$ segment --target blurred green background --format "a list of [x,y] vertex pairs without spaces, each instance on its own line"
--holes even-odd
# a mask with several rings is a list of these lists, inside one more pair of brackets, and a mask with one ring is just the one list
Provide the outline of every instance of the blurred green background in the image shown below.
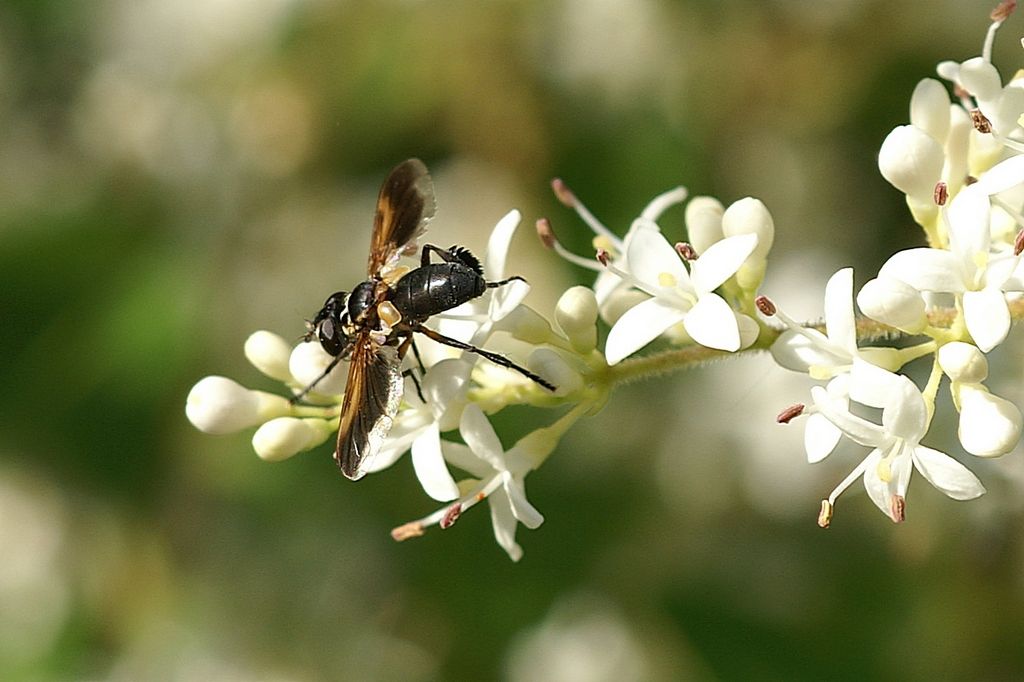
[[[774,212],[777,234],[765,290],[793,315],[816,319],[826,278],[841,266],[854,265],[863,284],[893,250],[920,243],[899,194],[878,177],[874,158],[890,128],[906,121],[912,86],[942,59],[964,59],[980,52],[990,4],[899,0],[689,0],[426,1],[242,0],[8,0],[0,5],[0,568],[0,678],[7,680],[321,680],[1020,679],[1024,674],[1024,465],[1020,451],[994,462],[970,462],[990,490],[980,501],[955,504],[917,479],[903,526],[893,526],[856,488],[841,499],[831,531],[816,528],[817,503],[860,459],[852,447],[811,468],[803,461],[800,426],[778,427],[772,415],[807,396],[808,382],[773,366],[767,357],[745,359],[622,389],[601,415],[577,426],[530,484],[530,499],[547,517],[540,530],[519,532],[526,557],[514,565],[494,542],[487,513],[470,512],[451,530],[396,545],[387,530],[433,510],[406,461],[355,486],[338,475],[327,447],[276,465],[255,458],[246,434],[216,438],[197,433],[184,418],[185,395],[200,376],[223,373],[253,387],[274,389],[243,361],[242,342],[256,328],[295,338],[326,295],[361,278],[376,190],[389,167],[417,155],[433,169],[439,207],[433,240],[481,249],[493,224],[513,206],[525,214],[509,266],[535,284],[529,303],[547,313],[563,288],[591,278],[536,245],[529,226],[547,215],[565,242],[586,253],[588,234],[575,216],[552,198],[547,181],[561,175],[600,218],[621,233],[652,196],[679,183],[727,202],[754,194]],[[994,356],[993,390],[1021,403],[1020,333]],[[1015,15],[1004,28],[995,50],[1004,78],[1017,69],[1024,18]],[[520,409],[495,420],[505,445],[551,416]],[[962,458],[945,394],[946,412],[927,443]],[[682,238],[682,210],[674,209],[661,224],[670,237]]]

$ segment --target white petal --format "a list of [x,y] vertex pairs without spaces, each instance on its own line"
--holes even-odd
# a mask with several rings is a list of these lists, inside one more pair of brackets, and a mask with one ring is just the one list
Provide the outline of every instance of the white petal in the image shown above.
[[842,409],[836,406],[833,397],[829,395],[825,388],[817,386],[811,388],[811,394],[818,411],[853,440],[863,445],[878,447],[890,443],[892,439],[884,431],[880,426],[852,414],[847,410]]
[[904,389],[903,382],[905,378],[881,368],[860,358],[853,360],[850,384],[850,396],[856,401],[865,405],[884,409],[892,400],[894,394]]
[[[830,367],[848,365],[852,359],[850,355],[846,353],[839,355],[830,348],[831,344],[825,336],[816,330],[809,329],[802,333],[792,330],[788,330],[782,333],[771,346],[770,351],[776,362],[784,368],[799,372],[808,372],[812,366]],[[813,340],[807,337],[812,335]]]
[[918,442],[927,431],[928,421],[927,405],[920,391],[910,379],[898,374],[899,381],[894,388],[890,390],[889,402],[883,410],[882,423],[887,432],[911,442]]
[[984,192],[990,195],[997,194],[1012,188],[1024,182],[1024,155],[1017,154],[997,164],[983,174],[976,184]]
[[460,422],[459,431],[466,443],[476,455],[491,465],[494,470],[501,471],[506,469],[504,458],[504,450],[491,424],[479,406],[471,402],[464,410]]
[[534,529],[540,526],[544,520],[543,515],[527,501],[524,486],[513,478],[512,474],[506,471],[502,474],[503,486],[511,505],[512,512],[516,519],[530,529]]
[[989,197],[975,184],[962,189],[950,204],[947,214],[950,228],[951,246],[961,257],[968,272],[973,271],[977,266],[974,260],[975,254],[988,254],[990,239],[990,222],[991,205]]
[[723,235],[727,238],[732,236],[753,234],[758,236],[758,240],[753,254],[755,259],[763,260],[767,257],[774,240],[774,224],[771,214],[763,202],[752,197],[746,197],[731,204],[724,212],[722,218],[722,227]]
[[459,496],[459,490],[445,463],[441,448],[440,432],[435,422],[425,428],[412,444],[412,461],[417,478],[426,493],[435,500],[442,501],[449,501],[455,499]]
[[[674,248],[660,232],[653,229],[639,229],[633,233],[628,245],[627,258],[629,272],[651,293],[680,286],[686,289],[690,288],[690,278],[681,258]],[[666,275],[668,280],[674,280],[673,284],[665,284]]]
[[964,318],[968,331],[981,351],[989,352],[1005,339],[1010,329],[1010,315],[1005,296],[999,289],[987,288],[981,291],[968,291],[963,294]]
[[842,431],[834,425],[822,414],[811,414],[807,420],[804,433],[804,445],[809,463],[815,463],[824,459],[834,450],[842,435]]
[[949,109],[950,99],[945,87],[938,80],[926,78],[920,81],[915,88],[911,97],[910,114],[910,120],[912,124],[921,129],[934,139],[941,142],[946,139],[950,123]]
[[895,187],[907,195],[920,198],[931,197],[936,183],[940,178],[944,162],[944,155],[942,145],[922,130],[912,125],[904,125],[894,129],[884,140],[879,153],[878,163],[882,176]]
[[442,448],[445,459],[452,465],[468,473],[475,479],[484,480],[494,475],[494,471],[489,464],[480,459],[469,447],[461,443],[456,443],[448,441],[442,441]]
[[499,280],[505,278],[505,265],[513,237],[521,219],[521,213],[514,209],[499,220],[491,234],[488,243],[484,266],[486,276],[492,280]]
[[493,290],[488,311],[488,316],[491,321],[496,322],[502,320],[521,304],[528,294],[531,287],[527,282],[520,280],[515,280]]
[[605,352],[608,363],[613,365],[648,344],[669,328],[686,318],[686,312],[655,299],[651,298],[635,306],[622,315],[609,332],[606,342]]
[[488,500],[491,514],[492,526],[496,541],[508,554],[513,561],[519,561],[522,556],[522,549],[515,541],[515,536],[517,525],[517,521],[513,513],[511,504],[503,488],[489,495]]
[[824,302],[825,308],[825,321],[828,338],[833,343],[847,350],[852,354],[856,352],[857,347],[856,330],[853,307],[853,268],[842,268],[831,277],[826,285]]
[[983,353],[972,344],[956,341],[942,345],[936,355],[936,359],[944,373],[954,382],[963,383],[981,383],[988,377],[988,363]]
[[687,196],[687,191],[685,187],[679,186],[660,194],[650,201],[643,210],[640,217],[646,221],[656,222],[666,210],[673,206],[684,202]]
[[892,483],[883,481],[879,476],[878,465],[881,459],[881,452],[876,449],[871,452],[865,460],[863,477],[865,488],[871,500],[887,517],[892,518],[892,501],[893,488]]
[[738,324],[735,313],[725,300],[716,294],[704,294],[683,319],[684,328],[693,340],[706,347],[733,352],[740,348],[740,337]]
[[914,464],[924,477],[936,488],[952,498],[958,500],[970,500],[978,497],[985,492],[985,488],[977,477],[961,463],[941,452],[922,446],[917,446],[913,451]]
[[756,234],[744,234],[725,238],[712,245],[693,263],[691,276],[694,289],[699,293],[711,292],[733,276],[758,245],[758,238]]
[[920,291],[943,292],[961,292],[965,290],[964,278],[960,259],[950,251],[925,248],[916,248],[898,252],[889,258],[879,271],[879,276],[885,275],[904,282]]
[[704,253],[710,246],[723,238],[722,219],[724,208],[720,201],[712,197],[700,196],[694,198],[687,204],[684,218],[689,242],[699,254]]
[[857,295],[857,302],[863,313],[876,320],[914,334],[920,333],[927,325],[926,308],[924,300],[919,291],[902,281],[888,276],[881,276],[866,283]]
[[975,57],[965,61],[960,65],[959,74],[960,84],[972,95],[982,100],[990,100],[998,97],[1002,88],[1001,80],[998,71],[992,64],[981,57]]

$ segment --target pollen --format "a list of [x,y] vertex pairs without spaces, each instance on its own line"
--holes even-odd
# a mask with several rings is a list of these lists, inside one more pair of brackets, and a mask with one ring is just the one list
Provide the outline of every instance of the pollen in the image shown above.
[[675,276],[669,273],[665,272],[658,273],[658,281],[659,285],[668,288],[675,287],[678,282]]

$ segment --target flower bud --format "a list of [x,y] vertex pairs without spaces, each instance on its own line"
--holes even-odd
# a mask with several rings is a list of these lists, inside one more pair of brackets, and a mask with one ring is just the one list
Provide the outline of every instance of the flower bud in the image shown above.
[[722,216],[722,230],[725,237],[747,234],[756,234],[758,238],[756,247],[746,262],[755,263],[766,259],[774,240],[774,224],[770,213],[765,205],[759,200],[748,196],[731,204],[724,212]]
[[264,423],[255,433],[252,440],[253,447],[259,457],[267,461],[280,461],[325,442],[335,431],[335,427],[327,420],[314,418],[304,419],[289,417],[280,417]]
[[555,309],[555,321],[577,352],[588,353],[596,347],[597,339],[596,321],[598,314],[598,306],[595,294],[590,288],[582,286],[575,286],[567,290],[559,299]]
[[925,302],[919,291],[904,282],[888,276],[883,275],[866,283],[857,295],[857,304],[866,315],[877,321],[905,331],[912,334],[920,333],[927,325],[928,321],[925,311]]
[[271,332],[261,330],[250,335],[246,341],[244,347],[245,356],[253,366],[266,376],[288,384],[293,380],[289,367],[289,361],[292,350],[291,345],[280,336]]
[[693,198],[686,206],[684,218],[689,242],[698,253],[702,253],[709,247],[723,238],[722,225],[722,219],[724,208],[720,201],[712,197],[704,196],[699,196]]
[[940,180],[944,161],[943,146],[921,129],[913,125],[904,125],[893,129],[885,139],[880,149],[878,161],[880,172],[887,181],[908,196],[931,202],[936,183]]
[[1019,409],[1012,403],[990,393],[985,387],[978,384],[958,385],[960,412],[958,435],[965,451],[980,457],[998,457],[1012,450],[1018,442],[1024,420]]
[[746,348],[753,344],[759,336],[760,328],[757,322],[751,317],[741,313],[736,313],[737,322],[740,336],[740,349]]
[[974,345],[958,341],[945,344],[938,350],[937,359],[942,370],[954,383],[981,383],[988,377],[988,365],[984,354]]
[[540,344],[550,342],[553,332],[549,323],[542,315],[526,305],[519,305],[495,325],[495,329],[509,332],[515,338],[530,344]]
[[292,408],[287,399],[277,395],[248,389],[229,379],[218,376],[208,376],[199,381],[192,389],[187,397],[186,414],[191,423],[203,432],[214,434],[223,434],[235,432],[258,424],[272,417],[288,414]]
[[925,78],[918,83],[912,94],[910,108],[910,120],[912,124],[925,132],[937,141],[945,141],[949,129],[950,121],[950,99],[945,87],[937,80],[930,78]]
[[[298,344],[291,353],[289,360],[289,370],[291,374],[300,385],[307,386],[321,377],[323,373],[334,358],[324,351],[318,342],[313,341]],[[339,363],[330,373],[316,384],[314,392],[327,395],[341,395],[344,390],[346,374],[346,367]]]

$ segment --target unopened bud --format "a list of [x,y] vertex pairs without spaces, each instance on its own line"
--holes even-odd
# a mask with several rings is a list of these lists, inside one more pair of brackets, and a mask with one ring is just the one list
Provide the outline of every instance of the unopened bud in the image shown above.
[[327,420],[314,418],[304,419],[289,417],[282,417],[266,421],[254,434],[252,440],[253,448],[259,457],[267,461],[280,461],[312,448],[326,441],[338,429]]
[[704,196],[695,197],[687,204],[684,217],[689,241],[698,253],[702,253],[723,238],[722,219],[724,208],[720,201],[712,197]]
[[598,304],[594,291],[588,287],[576,286],[567,290],[558,300],[555,310],[555,320],[558,326],[566,336],[576,351],[583,353],[589,352],[596,347],[597,339],[596,323],[598,315]]
[[966,451],[976,456],[989,458],[1001,456],[1013,450],[1020,438],[1022,427],[1022,416],[1019,408],[1011,402],[993,394],[980,384],[965,384],[958,387],[960,414],[958,433],[961,443]]
[[878,163],[880,172],[887,181],[906,195],[920,199],[931,199],[936,183],[940,178],[945,160],[945,155],[942,145],[923,130],[913,125],[902,125],[892,130],[883,142],[879,152]]
[[777,423],[783,424],[787,424],[795,418],[803,414],[806,405],[798,403],[788,407],[778,414],[776,418]]
[[767,317],[771,317],[775,315],[777,311],[777,308],[771,299],[764,295],[758,295],[755,299],[755,305],[760,312]]
[[865,314],[873,319],[912,334],[920,333],[928,324],[925,301],[919,291],[902,281],[881,272],[879,277],[866,283],[856,297],[858,305]]
[[988,377],[988,363],[984,355],[976,346],[963,342],[950,342],[942,346],[937,353],[937,361],[940,367],[950,380],[957,383],[981,383]]

